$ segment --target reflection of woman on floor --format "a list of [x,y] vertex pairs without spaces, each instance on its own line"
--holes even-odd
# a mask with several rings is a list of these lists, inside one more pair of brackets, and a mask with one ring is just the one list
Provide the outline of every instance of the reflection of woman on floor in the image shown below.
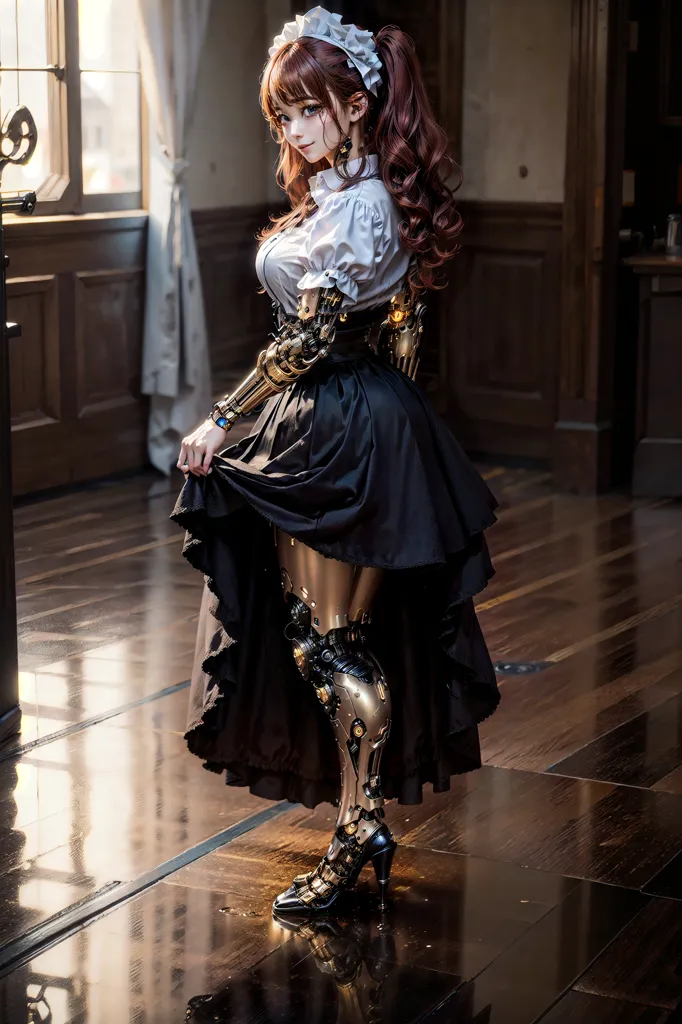
[[[189,748],[234,785],[247,785],[257,795],[314,805],[324,799],[338,803],[337,825],[325,857],[275,900],[276,910],[309,912],[328,908],[371,858],[383,897],[396,844],[383,818],[385,797],[419,803],[424,782],[445,791],[451,775],[480,767],[477,724],[494,710],[499,699],[492,667],[471,601],[493,573],[482,532],[494,522],[494,499],[414,380],[421,334],[424,290],[437,286],[438,268],[454,253],[460,225],[447,181],[453,170],[443,133],[432,116],[411,39],[393,26],[373,36],[318,7],[289,24],[275,40],[262,80],[261,106],[281,145],[278,175],[293,209],[264,230],[255,267],[276,309],[277,333],[253,372],[183,443],[178,464],[187,478],[172,517],[188,530],[184,554],[206,576],[187,735]],[[221,451],[234,420],[266,403],[247,438]],[[336,735],[341,764],[340,792],[328,724]]]
[[280,970],[275,977],[268,976],[268,966],[274,973],[279,965],[274,954],[259,965],[257,981],[252,971],[234,977],[218,993],[196,996],[189,1000],[186,1019],[197,1024],[212,1022],[225,1024],[239,1020],[271,1019],[269,1014],[280,1017],[285,1006],[288,1020],[305,1020],[306,1024],[332,1024],[374,1024],[392,1019],[398,992],[395,983],[390,992],[384,993],[385,982],[398,968],[398,956],[390,925],[383,914],[379,921],[362,919],[354,914],[350,917],[342,918],[319,915],[283,919],[274,913],[275,923],[307,944],[310,954],[303,967],[304,952],[301,944],[293,947],[293,963],[297,964],[299,975],[296,983],[282,993],[277,983],[287,976]]

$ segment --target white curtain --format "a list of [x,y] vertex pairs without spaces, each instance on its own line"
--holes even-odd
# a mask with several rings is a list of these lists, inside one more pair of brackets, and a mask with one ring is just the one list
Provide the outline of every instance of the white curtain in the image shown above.
[[149,224],[142,380],[142,392],[151,396],[148,442],[149,459],[158,470],[168,473],[177,456],[180,439],[208,414],[211,404],[210,369],[205,319],[197,254],[186,187],[187,143],[193,117],[199,64],[205,36],[211,0],[138,0],[141,72],[150,113],[150,136]]

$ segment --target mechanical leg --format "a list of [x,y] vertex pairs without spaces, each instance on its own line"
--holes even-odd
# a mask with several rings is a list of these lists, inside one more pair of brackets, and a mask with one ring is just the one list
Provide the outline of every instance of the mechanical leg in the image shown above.
[[391,711],[389,690],[380,666],[366,645],[362,626],[369,621],[373,601],[381,582],[381,570],[355,566],[326,557],[278,530],[276,538],[284,595],[291,609],[290,637],[296,664],[303,677],[311,682],[335,730],[341,765],[341,793],[335,833],[325,856],[313,872],[296,877],[291,888],[277,898],[274,905],[277,911],[306,912],[328,909],[342,889],[353,886],[362,867],[371,859],[376,871],[383,905],[395,843],[383,819],[383,794],[380,775],[380,758],[390,731]]

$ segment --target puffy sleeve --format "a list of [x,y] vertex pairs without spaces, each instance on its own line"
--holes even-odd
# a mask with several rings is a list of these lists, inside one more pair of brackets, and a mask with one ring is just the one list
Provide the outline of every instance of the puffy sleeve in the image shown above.
[[298,291],[336,286],[348,299],[341,304],[346,309],[358,301],[358,285],[372,279],[376,273],[385,251],[384,222],[381,213],[349,191],[330,194],[316,215],[302,252],[301,257],[305,272],[297,284]]

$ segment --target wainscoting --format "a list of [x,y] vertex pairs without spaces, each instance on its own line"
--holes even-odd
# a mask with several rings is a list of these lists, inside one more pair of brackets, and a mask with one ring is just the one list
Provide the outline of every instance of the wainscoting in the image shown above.
[[465,222],[462,252],[451,266],[449,287],[440,295],[440,370],[448,384],[445,411],[463,446],[474,452],[545,460],[550,458],[556,411],[556,373],[559,343],[562,204],[464,202],[459,205]]
[[[562,207],[558,204],[468,203],[460,204],[465,223],[462,252],[450,267],[448,288],[428,297],[428,319],[419,380],[440,412],[445,415],[465,447],[475,452],[549,460],[556,413],[556,366],[558,349]],[[228,390],[250,367],[272,328],[271,307],[267,297],[259,293],[254,270],[257,231],[268,221],[268,206],[260,205],[239,209],[225,208],[194,212],[207,318],[215,392]]]
[[193,215],[206,313],[214,392],[225,393],[253,366],[256,354],[262,349],[273,324],[271,303],[267,295],[259,293],[259,283],[255,273],[256,233],[268,223],[270,206],[261,204],[238,208],[229,207],[196,211]]
[[[9,317],[22,324],[23,336],[11,343],[11,376],[14,488],[18,495],[145,466],[146,404],[139,391],[143,313],[146,218],[144,213],[10,223],[5,231],[10,262],[8,287]],[[481,453],[549,459],[556,410],[556,375],[559,320],[561,206],[463,202],[465,227],[463,251],[449,268],[449,287],[431,296],[420,382],[468,450]],[[250,368],[273,327],[269,298],[260,293],[254,267],[257,231],[268,222],[268,205],[196,211],[194,217],[206,311],[215,394],[229,390]]]
[[5,228],[6,250],[10,258],[8,277],[8,317],[22,325],[22,337],[10,341],[10,376],[14,494],[18,495],[95,478],[145,465],[146,404],[140,399],[140,376],[145,253],[147,216],[141,213],[39,219],[8,223]]
[[[22,337],[10,343],[13,478],[15,496],[144,467],[147,463],[146,444],[147,401],[139,394],[144,301],[146,213],[37,219],[6,224],[6,250],[11,258],[8,280],[8,316],[22,325]],[[257,231],[268,222],[267,206],[198,211],[194,216],[207,317],[215,393],[227,391],[249,368],[271,329],[271,306],[267,297],[259,294],[254,265]]]

